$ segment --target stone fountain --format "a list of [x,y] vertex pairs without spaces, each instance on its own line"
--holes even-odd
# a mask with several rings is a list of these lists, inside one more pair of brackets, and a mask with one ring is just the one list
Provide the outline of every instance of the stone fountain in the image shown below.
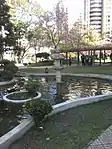
[[57,103],[62,102],[63,99],[62,98],[65,93],[66,88],[65,90],[66,87],[64,83],[62,82],[62,78],[61,71],[63,68],[61,63],[62,57],[60,53],[60,48],[58,47],[54,49],[52,55],[53,60],[54,58],[54,68],[56,72],[56,102],[59,102]]

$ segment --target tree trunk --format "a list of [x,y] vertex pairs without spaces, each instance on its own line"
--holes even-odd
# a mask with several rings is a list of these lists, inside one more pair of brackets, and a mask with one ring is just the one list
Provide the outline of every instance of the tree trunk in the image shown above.
[[0,60],[3,60],[3,53],[1,53],[0,56]]
[[37,50],[35,46],[35,61],[37,64],[37,58],[36,53],[37,55]]

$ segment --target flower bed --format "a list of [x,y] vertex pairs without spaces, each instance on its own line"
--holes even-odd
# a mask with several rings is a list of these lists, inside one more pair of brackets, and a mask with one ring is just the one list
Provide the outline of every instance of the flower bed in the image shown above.
[[22,108],[23,110],[22,106],[24,106],[22,104],[16,105],[18,104],[8,103],[6,102],[2,100],[1,102],[0,100],[0,137],[12,129],[20,123],[23,115],[23,111]]

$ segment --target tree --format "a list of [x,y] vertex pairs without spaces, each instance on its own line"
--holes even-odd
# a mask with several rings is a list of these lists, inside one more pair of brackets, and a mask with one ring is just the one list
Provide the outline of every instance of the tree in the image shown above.
[[71,30],[69,32],[69,43],[71,47],[72,48],[76,47],[80,47],[89,46],[98,45],[99,41],[101,41],[100,35],[95,31],[90,29],[87,29],[85,25],[81,24],[78,22],[76,22],[73,26]]
[[46,52],[41,52],[43,53],[38,53],[37,52],[36,57],[41,58],[48,59],[50,55],[50,54]]
[[[37,48],[37,45],[40,45],[41,39],[40,33],[41,27],[39,30],[38,25],[38,18],[42,10],[39,4],[35,1],[23,0],[24,1],[18,0],[12,0],[10,4],[12,9],[11,9],[10,13],[12,14],[12,21],[13,19],[15,33],[16,43],[14,51],[14,54],[18,57],[18,61],[20,61],[21,62],[29,49],[29,48],[33,46],[35,48],[35,52]],[[23,45],[23,42],[24,40],[27,41],[27,43],[26,45]],[[19,18],[17,15],[19,11]],[[38,42],[40,44],[37,44],[37,40]],[[29,41],[29,44],[28,42]]]
[[43,10],[36,0],[30,0],[32,1],[28,0],[9,0],[11,1],[7,3],[11,6],[9,7],[11,7],[10,12],[12,16],[12,20],[14,21],[17,20],[21,21],[25,20],[24,21],[32,23],[37,21],[38,14],[41,14],[39,13],[43,11]]
[[45,37],[45,33],[43,27],[39,25],[33,28],[33,29],[28,31],[28,39],[30,47],[33,47],[35,50],[35,60],[37,63],[37,59],[36,55],[39,50],[40,52],[40,48],[45,46],[46,45],[46,41],[47,41]]
[[25,22],[19,21],[18,22],[14,24],[14,34],[16,42],[16,43],[13,50],[14,54],[14,55],[18,57],[18,61],[21,62],[22,62],[25,55],[29,48],[29,45],[27,39],[27,35],[29,24]]
[[74,24],[72,28],[69,32],[69,38],[70,46],[74,48],[75,47],[79,47],[83,46],[84,42],[84,38],[85,34],[84,26],[78,22],[74,23]]
[[[28,7],[29,0],[6,0],[8,5],[9,5],[11,9],[10,10],[10,15],[11,13],[12,17],[16,17],[16,12],[19,11],[20,15],[19,13],[20,17],[22,17],[20,16],[25,14],[26,9],[24,9]],[[23,12],[24,14],[22,14]],[[18,18],[16,18],[16,19],[17,19]]]
[[92,29],[86,29],[86,33],[84,37],[84,44],[87,46],[96,46],[100,44],[102,40],[101,36],[96,30]]
[[13,25],[10,20],[10,16],[11,17],[9,13],[10,7],[6,4],[5,0],[0,0],[0,54],[2,59],[3,59],[3,55],[5,51],[10,50],[12,47],[13,49],[13,47],[15,43],[14,33],[13,29]]
[[56,48],[63,43],[64,43],[66,35],[65,37],[66,34],[67,36],[68,31],[67,16],[67,12],[65,10],[63,5],[61,1],[58,3],[57,3],[52,12],[45,12],[41,17],[40,15],[40,20],[41,24],[43,27],[44,32],[47,39],[48,39],[48,43],[50,44],[52,48]]

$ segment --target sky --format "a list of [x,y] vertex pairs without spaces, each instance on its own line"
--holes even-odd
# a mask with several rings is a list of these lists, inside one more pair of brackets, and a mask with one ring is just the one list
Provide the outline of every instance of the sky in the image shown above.
[[[84,8],[84,0],[63,0],[63,2],[64,6],[68,8],[68,14],[69,20],[69,24],[73,24],[76,20],[77,22],[77,20],[80,16],[80,12],[81,13],[83,18]],[[57,0],[37,0],[38,2],[43,8],[48,10],[52,10],[53,6],[59,1]]]

